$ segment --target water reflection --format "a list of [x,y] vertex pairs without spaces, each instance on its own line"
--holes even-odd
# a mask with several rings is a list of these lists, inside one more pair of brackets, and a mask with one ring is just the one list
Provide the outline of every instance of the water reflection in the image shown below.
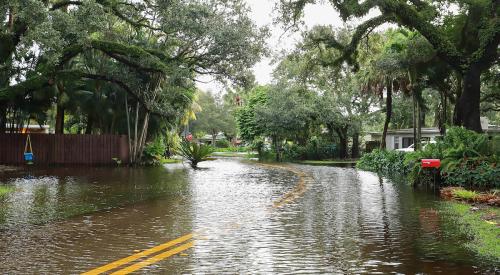
[[141,270],[145,274],[164,274],[195,273],[199,274],[250,273],[428,273],[446,273],[467,274],[486,271],[472,265],[479,260],[462,248],[460,235],[446,234],[435,209],[439,203],[432,194],[415,191],[403,184],[397,184],[373,174],[348,168],[296,165],[292,166],[309,174],[308,188],[302,197],[281,208],[272,208],[274,202],[294,188],[298,176],[288,171],[227,159],[201,163],[199,170],[185,169],[179,164],[165,168],[141,169],[55,169],[35,170],[2,177],[2,181],[13,185],[19,190],[0,203],[4,213],[0,231],[1,273],[75,273],[88,270],[134,253],[134,250],[148,248],[192,232],[198,233],[195,247],[186,251],[187,255],[177,255]]

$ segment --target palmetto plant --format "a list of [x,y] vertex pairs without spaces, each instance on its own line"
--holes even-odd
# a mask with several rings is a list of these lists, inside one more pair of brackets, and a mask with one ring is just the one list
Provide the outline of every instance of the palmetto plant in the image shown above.
[[209,155],[213,152],[213,148],[209,145],[199,144],[195,142],[183,141],[180,145],[178,151],[179,154],[190,162],[191,167],[196,168],[198,163],[202,161],[206,161]]

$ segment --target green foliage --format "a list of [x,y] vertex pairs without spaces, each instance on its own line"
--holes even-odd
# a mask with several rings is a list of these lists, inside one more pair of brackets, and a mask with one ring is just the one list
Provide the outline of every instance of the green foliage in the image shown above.
[[[179,124],[192,104],[195,82],[202,75],[211,75],[217,80],[245,86],[253,82],[251,68],[266,51],[264,40],[268,34],[266,28],[258,28],[249,17],[250,11],[243,0],[219,1],[142,1],[111,1],[107,0],[87,1],[32,1],[10,0],[0,4],[0,15],[2,19],[0,26],[0,124],[5,125],[3,111],[8,110],[7,119],[23,121],[36,117],[38,123],[47,123],[47,112],[56,105],[70,117],[66,129],[73,133],[124,134],[128,132],[128,126],[139,121],[139,126],[131,127],[142,129],[138,136],[142,137],[137,151],[140,156],[146,139],[161,134]],[[233,120],[231,130],[225,133],[236,134]]]
[[14,191],[14,188],[13,188],[9,186],[0,185],[0,198],[5,196],[9,193]]
[[143,154],[142,162],[145,164],[150,165],[160,165],[166,150],[166,147],[163,138],[156,138],[155,140],[146,144]]
[[228,146],[230,147],[221,148],[217,148],[216,151],[219,152],[247,152],[251,150],[247,147],[243,146],[237,146],[239,147],[233,146]]
[[260,125],[256,118],[256,110],[264,106],[268,99],[268,94],[269,88],[265,86],[258,86],[249,91],[245,98],[245,104],[237,110],[236,117],[237,123],[241,138],[247,141],[252,142],[254,139],[263,134],[264,130],[262,125]]
[[221,132],[222,132],[229,136],[234,136],[236,132],[236,122],[233,114],[233,110],[232,102],[221,102],[221,99],[214,97],[211,93],[199,92],[199,99],[198,103],[202,110],[196,114],[196,119],[191,124],[191,131],[196,133],[201,132],[205,132],[211,135],[215,136]]
[[[441,213],[445,221],[450,220],[453,222],[453,226],[458,228],[461,232],[465,234],[468,240],[464,245],[485,259],[496,262],[500,259],[500,249],[497,248],[500,246],[500,240],[498,237],[498,217],[500,217],[500,209],[495,207],[489,207],[475,211],[471,211],[471,206],[467,204],[451,202],[446,202]],[[488,217],[493,217],[494,221],[485,220]]]
[[309,139],[305,146],[301,146],[296,144],[291,143],[287,143],[284,147],[284,151],[283,158],[290,161],[301,160],[313,160],[332,159],[338,157],[338,152],[336,144],[314,137]]
[[488,139],[487,135],[481,134],[459,127],[451,127],[447,132],[446,136],[442,140],[438,140],[435,144],[429,143],[423,150],[409,153],[405,153],[394,151],[387,151],[375,150],[371,153],[363,155],[357,165],[358,168],[388,174],[399,173],[408,176],[411,182],[418,183],[432,183],[435,178],[431,169],[425,169],[421,167],[421,159],[441,159],[440,177],[445,185],[455,186],[487,188],[496,188],[500,187],[500,169],[497,165],[499,157],[498,144],[498,138]]
[[478,196],[478,195],[479,194],[474,191],[472,191],[464,189],[460,189],[456,188],[458,189],[453,189],[452,194],[454,198],[468,201],[472,200]]
[[462,162],[457,166],[442,173],[446,185],[467,187],[496,188],[500,188],[500,168],[495,166],[497,164],[491,164],[487,161],[475,160],[460,161]]
[[370,153],[363,155],[357,163],[356,167],[361,169],[389,175],[392,174],[399,174],[406,175],[408,172],[408,167],[405,163],[405,154],[402,152],[390,150],[391,151],[385,150],[376,149]]
[[178,152],[180,155],[190,162],[190,164],[193,168],[197,168],[199,162],[208,160],[208,158],[213,151],[213,147],[208,145],[200,144],[193,142],[183,141],[180,145]]
[[487,135],[474,132],[461,127],[451,127],[447,132],[445,137],[434,144],[428,144],[423,150],[407,154],[404,161],[411,171],[409,175],[411,180],[425,183],[432,179],[429,176],[429,171],[422,169],[419,160],[432,158],[437,159],[441,159],[441,176],[445,184],[453,186],[482,187],[496,187],[500,186],[500,168],[496,166],[500,153],[498,149],[498,137],[489,140]]
[[231,144],[227,139],[223,139],[221,140],[217,140],[215,145],[216,145],[217,148],[227,148],[231,146]]

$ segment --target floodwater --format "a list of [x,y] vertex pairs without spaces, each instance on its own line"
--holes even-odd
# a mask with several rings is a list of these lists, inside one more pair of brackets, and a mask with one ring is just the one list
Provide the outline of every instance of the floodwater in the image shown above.
[[[154,168],[37,168],[0,174],[0,182],[13,186],[16,191],[0,199],[0,274],[76,274],[87,271],[194,232],[194,246],[180,253],[142,267],[136,274],[206,274],[349,273],[435,273],[450,274],[495,273],[496,263],[485,262],[464,248],[465,238],[454,232],[438,214],[439,200],[432,193],[415,190],[401,183],[397,184],[371,173],[349,168],[289,164],[284,169],[274,166],[264,165],[233,159],[221,158],[214,161],[203,162],[197,171],[180,164]],[[110,271],[115,271],[144,259],[138,259]]]

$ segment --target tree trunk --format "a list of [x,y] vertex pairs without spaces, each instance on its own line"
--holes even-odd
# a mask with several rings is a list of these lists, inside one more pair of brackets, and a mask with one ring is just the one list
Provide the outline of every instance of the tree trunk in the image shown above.
[[7,122],[7,107],[5,102],[0,102],[0,133],[4,133],[6,132]]
[[126,95],[125,97],[125,109],[126,113],[127,129],[127,133],[129,148],[129,162],[130,164],[133,162],[132,159],[132,147],[130,122],[130,117],[128,105],[128,100]]
[[409,77],[412,96],[413,102],[413,128],[414,148],[415,152],[420,149],[421,129],[422,116],[421,115],[421,106],[420,102],[421,96],[421,91],[419,86],[417,82],[417,73],[415,68],[410,68],[408,71],[408,77]]
[[85,132],[85,134],[92,134],[92,129],[94,121],[94,119],[91,113],[89,113],[87,118],[87,122]]
[[[415,151],[421,150],[422,129],[422,118],[423,120],[422,113],[422,105],[420,101],[420,100],[418,100],[417,103],[417,128],[415,144],[414,149],[415,147]],[[416,91],[419,99],[422,98],[421,97],[420,90],[418,90]]]
[[352,137],[353,139],[352,150],[351,154],[351,158],[355,159],[359,157],[359,133],[357,132],[355,132]]
[[56,116],[55,134],[64,134],[64,114],[65,110],[64,107],[57,105]]
[[386,114],[385,118],[384,125],[381,142],[380,147],[380,149],[385,149],[386,147],[386,138],[389,124],[391,120],[392,114],[392,82],[388,77],[386,80],[387,87],[386,104]]
[[440,133],[441,136],[444,136],[446,131],[446,124],[448,119],[446,118],[448,117],[447,112],[447,101],[446,92],[442,90],[440,91],[441,101],[441,105],[438,111],[438,126]]
[[463,76],[462,93],[458,100],[457,100],[454,117],[454,124],[458,126],[463,126],[468,129],[478,132],[482,132],[480,120],[480,79],[481,71],[477,65],[472,65],[465,73]]
[[338,127],[334,129],[337,133],[339,137],[339,156],[342,160],[343,159],[347,158],[347,150],[348,144],[347,131],[347,127]]
[[61,99],[64,92],[64,87],[62,82],[58,82],[56,86],[58,91],[58,101],[56,107],[56,118],[55,133],[58,134],[64,134],[64,114],[65,110],[63,105],[62,107],[62,104]]
[[212,131],[211,135],[212,137],[212,147],[215,147],[216,145],[216,139],[217,135],[216,131]]
[[278,138],[277,136],[273,136],[272,138],[275,146],[276,155],[275,160],[278,162],[282,161],[281,160],[280,144],[279,143]]

